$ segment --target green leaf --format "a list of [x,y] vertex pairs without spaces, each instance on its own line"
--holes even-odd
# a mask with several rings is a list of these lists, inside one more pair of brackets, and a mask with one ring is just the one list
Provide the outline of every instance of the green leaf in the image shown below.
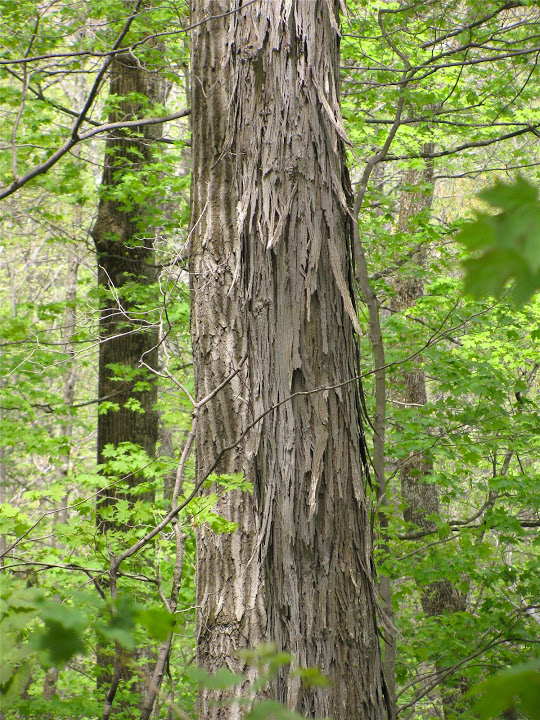
[[124,407],[138,413],[143,414],[145,413],[145,410],[143,409],[139,400],[134,398],[130,398],[124,403]]
[[204,687],[211,690],[224,690],[239,684],[245,681],[245,676],[236,674],[225,668],[220,669],[217,673],[213,674],[208,673],[198,668],[191,668],[189,674],[193,679]]
[[118,403],[107,401],[102,401],[98,406],[98,415],[104,415],[111,411],[118,411],[120,407]]
[[165,640],[173,629],[174,625],[174,616],[169,613],[164,607],[154,607],[152,608],[144,608],[136,613],[136,621],[146,629],[151,637],[160,641]]
[[466,271],[465,284],[465,292],[476,297],[483,297],[487,296],[497,297],[501,295],[508,280],[515,276],[529,276],[527,265],[517,252],[511,250],[491,248],[477,258],[472,258],[464,261],[463,265]]
[[290,675],[296,676],[301,678],[303,686],[307,688],[314,687],[326,687],[331,685],[331,679],[322,674],[318,668],[314,667],[310,667],[308,668],[299,668],[292,671]]
[[303,720],[303,716],[289,709],[281,703],[271,700],[263,700],[256,703],[246,716],[246,720]]
[[27,684],[31,674],[33,662],[29,659],[18,667],[9,678],[5,684],[0,685],[0,710],[5,711],[19,698]]
[[124,595],[116,600],[112,606],[107,609],[105,622],[99,623],[96,628],[102,637],[112,642],[117,642],[128,650],[134,648],[136,644],[134,636],[135,622],[136,615],[139,609],[132,597]]
[[475,220],[465,225],[457,237],[474,255],[463,262],[465,270],[465,292],[476,297],[500,297],[504,292],[509,281],[514,282],[510,297],[519,306],[524,305],[540,287],[540,205],[536,188],[523,178],[519,177],[514,183],[507,184],[497,181],[494,186],[479,193],[479,197],[494,207],[503,210],[499,214],[493,215],[478,212]]
[[482,720],[490,720],[511,709],[523,710],[531,720],[540,720],[540,659],[532,662],[513,667],[494,676],[467,693],[468,697],[480,694],[481,696],[472,709],[477,713]]
[[485,189],[478,193],[478,196],[492,206],[504,210],[514,210],[526,204],[537,202],[538,196],[538,190],[522,176],[519,176],[513,183],[506,184],[497,179],[492,187]]
[[44,623],[44,627],[36,632],[32,639],[32,643],[40,652],[40,663],[46,667],[62,667],[76,654],[82,654],[86,651],[83,639],[83,634],[88,624],[87,618],[76,609],[59,602],[48,600],[44,600],[41,604],[41,611],[40,616]]

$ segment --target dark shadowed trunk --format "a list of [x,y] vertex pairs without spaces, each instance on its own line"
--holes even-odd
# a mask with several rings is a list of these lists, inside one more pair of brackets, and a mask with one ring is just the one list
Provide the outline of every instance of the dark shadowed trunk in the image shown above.
[[[99,396],[101,400],[97,431],[97,454],[99,463],[106,462],[105,448],[109,445],[116,449],[124,441],[141,447],[150,458],[154,457],[158,431],[158,418],[154,408],[157,398],[157,387],[152,370],[158,367],[158,334],[152,322],[152,311],[158,304],[157,298],[153,301],[152,285],[157,279],[153,250],[154,238],[152,201],[140,206],[130,190],[129,176],[147,172],[152,161],[154,141],[161,135],[161,125],[150,125],[126,131],[114,130],[107,139],[98,215],[92,231],[97,253],[100,313],[99,332]],[[141,118],[154,104],[165,102],[164,80],[157,74],[146,70],[138,59],[127,53],[116,56],[111,65],[110,94],[117,97],[117,104],[109,119],[116,122]],[[110,487],[100,497],[101,514],[98,509],[98,523],[103,531],[122,530],[123,526],[107,513],[113,508],[117,499],[127,494]],[[98,652],[101,669],[98,686],[110,684],[112,655],[102,647]],[[113,684],[106,699],[104,717],[109,717],[114,697]],[[126,479],[130,487],[135,487],[142,479],[137,475],[129,474]],[[114,665],[122,664],[117,647]],[[129,675],[124,668],[122,674],[126,680]],[[104,403],[111,403],[106,412]],[[145,690],[141,684],[138,692]]]
[[[241,259],[236,220],[236,193],[234,177],[234,161],[226,141],[232,99],[228,33],[231,20],[229,15],[201,24],[192,32],[192,145],[193,163],[190,248],[191,328],[197,401],[203,398],[238,370],[237,374],[203,409],[199,417],[197,440],[197,472],[200,477],[223,448],[234,444],[248,422],[249,396],[246,356],[247,338],[242,302],[244,290],[239,265]],[[264,637],[265,619],[260,568],[256,551],[256,518],[252,495],[237,490],[223,493],[215,509],[221,516],[238,524],[238,530],[231,534],[217,534],[204,525],[197,531],[197,665],[209,672],[225,665],[234,671],[245,672],[244,664],[236,655],[237,649],[256,646]],[[200,720],[236,718],[242,714],[239,707],[222,703],[231,693],[201,689],[199,696]],[[216,473],[242,473],[247,481],[253,482],[253,463],[246,458],[246,449],[244,442],[224,457]],[[196,23],[207,17],[219,16],[231,9],[230,0],[195,0],[191,22]]]
[[356,379],[359,372],[348,282],[350,275],[350,185],[346,170],[339,100],[339,59],[338,2],[324,0],[263,0],[240,9],[234,16],[234,44],[231,50],[236,74],[231,130],[238,191],[237,220],[242,242],[241,270],[234,284],[244,283],[252,412],[254,417],[278,403],[284,403],[259,424],[255,440],[256,490],[265,570],[269,636],[294,656],[294,665],[317,667],[333,681],[329,688],[305,688],[297,674],[285,671],[277,678],[275,696],[308,717],[332,716],[333,720],[377,720],[384,715],[382,672],[377,632],[375,581],[371,553],[371,535],[362,468],[363,441]]
[[[139,206],[129,192],[128,176],[147,170],[152,158],[153,141],[161,135],[161,126],[149,125],[128,133],[122,130],[114,131],[107,141],[98,215],[92,231],[97,253],[100,308],[99,398],[118,407],[99,414],[97,440],[98,462],[104,462],[103,449],[109,444],[116,448],[122,442],[134,443],[143,448],[150,458],[154,456],[158,430],[157,417],[154,408],[157,398],[155,376],[143,365],[157,369],[158,351],[158,333],[152,322],[151,305],[148,298],[152,295],[151,286],[157,279],[157,272],[153,262],[154,228],[150,201],[145,207]],[[141,116],[152,105],[165,100],[164,81],[155,73],[147,72],[133,56],[118,55],[112,63],[110,93],[120,98],[117,110],[110,116],[110,121],[131,120]],[[115,490],[107,490],[107,497],[114,502]],[[135,486],[139,478],[133,477],[129,482]],[[121,380],[123,372],[130,376]]]

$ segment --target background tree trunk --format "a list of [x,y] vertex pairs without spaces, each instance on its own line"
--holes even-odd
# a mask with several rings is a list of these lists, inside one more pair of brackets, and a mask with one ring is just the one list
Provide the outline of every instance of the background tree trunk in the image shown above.
[[[97,251],[100,304],[99,397],[117,404],[119,409],[98,415],[97,449],[99,462],[104,462],[103,449],[108,443],[116,447],[122,442],[131,442],[143,448],[150,458],[154,456],[158,430],[158,419],[154,408],[157,398],[157,386],[153,374],[141,366],[141,362],[156,370],[158,359],[158,331],[148,320],[148,308],[135,289],[130,299],[123,294],[126,285],[135,283],[143,291],[157,281],[157,271],[153,261],[154,234],[151,209],[134,204],[131,196],[122,197],[122,183],[127,174],[145,171],[152,160],[153,143],[161,134],[161,125],[149,125],[135,130],[136,136],[121,130],[112,132],[107,141],[101,195],[97,218],[92,231]],[[117,109],[110,117],[111,122],[136,119],[150,106],[165,101],[165,84],[158,74],[146,71],[134,57],[124,54],[116,56],[111,68],[110,93],[120,98]],[[110,364],[121,365],[137,372],[133,378],[120,381]],[[125,403],[130,399],[138,400],[142,412],[131,409]],[[133,387],[143,379],[149,383],[149,388],[135,392]],[[107,498],[114,502],[115,490],[107,490]],[[137,485],[138,477],[130,478],[130,484]]]
[[[262,552],[265,563],[269,637],[294,655],[294,664],[318,668],[333,681],[329,688],[305,688],[298,676],[284,670],[276,681],[276,697],[308,717],[332,716],[333,720],[378,719],[384,715],[382,668],[377,633],[375,581],[371,553],[371,534],[362,471],[363,442],[356,382],[359,373],[348,282],[350,275],[350,185],[346,170],[339,100],[338,2],[293,0],[263,0],[240,9],[235,16],[233,59],[236,70],[232,133],[238,188],[238,219],[242,243],[242,270],[237,281],[245,284],[252,409],[253,417],[279,403],[284,403],[258,425],[256,443],[256,493],[261,523]],[[293,393],[302,393],[291,401],[285,400]]]
[[[197,475],[201,476],[220,451],[239,438],[248,422],[249,396],[247,367],[245,363],[247,336],[242,302],[243,286],[239,273],[240,251],[236,221],[236,196],[233,159],[226,141],[232,95],[228,38],[230,17],[219,17],[199,25],[192,33],[192,142],[193,162],[190,247],[191,326],[196,398],[200,401],[238,369],[236,376],[203,408],[199,419],[197,439]],[[236,490],[223,493],[215,510],[228,520],[238,524],[238,530],[231,534],[217,534],[204,524],[197,530],[197,665],[211,673],[224,665],[236,672],[246,672],[245,664],[236,655],[237,649],[256,646],[264,639],[265,623],[261,573],[256,550],[256,519],[252,494]],[[245,695],[245,687],[231,692],[213,691],[203,688],[199,691],[199,718],[240,718],[241,708],[222,702],[234,692]],[[224,457],[216,473],[242,473],[247,481],[254,482],[253,464],[246,456],[245,444],[241,443]],[[194,4],[192,25],[205,18],[219,16],[231,9],[230,0],[197,0]]]
[[[98,463],[107,462],[103,452],[107,444],[116,447],[125,441],[140,446],[150,458],[154,458],[158,432],[158,417],[154,407],[157,400],[156,376],[150,371],[158,367],[158,332],[151,319],[151,285],[157,281],[157,270],[154,264],[154,230],[152,226],[153,209],[150,202],[143,208],[129,192],[129,183],[123,184],[129,175],[147,171],[153,159],[153,144],[163,131],[160,125],[146,125],[129,132],[119,130],[111,132],[106,144],[101,194],[96,221],[92,230],[97,253],[100,312],[99,339],[98,395],[101,400],[115,403],[119,408],[98,414],[97,433],[97,449]],[[110,122],[140,118],[156,103],[164,103],[166,96],[165,83],[159,73],[147,71],[138,59],[128,53],[117,55],[111,65],[110,94],[118,99],[116,108],[110,115]],[[111,651],[98,648],[98,659],[101,669],[97,686],[106,686],[111,680],[109,665],[113,660]],[[126,494],[110,487],[100,496],[100,509],[111,505]],[[98,523],[103,531],[123,529],[114,521],[101,517],[98,507]],[[126,478],[130,487],[134,487],[142,480],[139,476],[131,474]],[[111,365],[122,366],[129,373],[124,380]],[[110,714],[114,693],[107,697],[104,714]],[[145,690],[145,685],[139,682],[137,689],[142,694]],[[135,390],[136,384],[142,381],[147,384]],[[127,402],[138,401],[138,410]],[[125,680],[129,677],[128,670],[123,670]],[[144,494],[142,499],[151,499],[152,495]],[[131,285],[129,295],[124,291]]]
[[[402,464],[399,473],[402,495],[405,502],[404,519],[424,530],[433,530],[436,525],[427,517],[440,514],[439,489],[437,485],[426,480],[433,472],[433,462],[426,453],[416,452]],[[401,193],[398,223],[398,232],[410,232],[419,213],[430,208],[433,197],[433,190],[426,191],[425,184],[433,184],[433,163],[429,161],[423,171],[412,169],[405,173],[403,182],[409,189]],[[441,615],[444,611],[454,612],[464,609],[464,599],[447,580],[431,584],[423,589],[421,599],[423,610],[429,616]],[[423,294],[423,282],[421,278],[402,274],[394,281],[395,296],[392,309],[402,312],[413,307]],[[427,401],[427,392],[425,375],[420,367],[412,370],[403,372],[404,388],[401,398],[404,403],[413,405],[424,405]],[[416,257],[423,263],[426,250],[421,250]],[[423,147],[425,152],[433,152],[433,145]]]
[[[430,517],[440,514],[439,487],[434,483],[425,480],[434,472],[433,462],[427,453],[415,451],[401,466],[399,473],[402,497],[405,502],[404,520],[417,526],[423,530],[434,530],[436,525]],[[425,187],[433,184],[434,170],[433,162],[427,162],[424,170],[409,169],[404,175],[403,184],[408,188],[401,193],[397,231],[401,233],[413,232],[418,215],[432,206],[433,190]],[[421,605],[428,618],[465,610],[466,598],[447,580],[439,580],[421,588]],[[412,308],[423,294],[423,278],[401,274],[394,282],[393,310],[402,312]],[[399,398],[406,404],[419,407],[427,402],[427,391],[425,375],[421,367],[402,372],[404,388]],[[450,717],[456,698],[455,688],[448,688],[448,683],[444,683],[441,692],[445,717]],[[423,248],[415,257],[423,265],[426,252]],[[424,152],[433,152],[433,145],[425,145]]]

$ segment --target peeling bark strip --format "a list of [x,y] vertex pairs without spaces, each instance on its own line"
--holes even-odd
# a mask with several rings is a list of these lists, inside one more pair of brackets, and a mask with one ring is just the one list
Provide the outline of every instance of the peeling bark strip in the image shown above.
[[[237,281],[245,284],[251,410],[254,416],[297,391],[308,391],[349,380],[358,375],[354,331],[338,278],[350,278],[350,186],[346,169],[339,99],[339,52],[338,3],[334,0],[265,0],[240,8],[233,16],[231,57],[236,80],[230,134],[236,165],[239,234],[242,244],[242,273]],[[253,449],[256,467],[256,493],[261,524],[261,547],[265,562],[269,635],[280,647],[291,652],[299,666],[317,667],[333,681],[329,688],[304,689],[299,678],[285,670],[276,682],[276,697],[308,717],[330,716],[335,720],[379,720],[384,714],[381,662],[378,641],[370,530],[362,475],[360,410],[354,381],[336,390],[314,393],[286,403],[260,423]],[[338,269],[332,267],[331,247],[337,249]]]
[[[205,397],[241,366],[246,354],[247,336],[243,309],[243,285],[238,274],[240,251],[236,221],[236,201],[233,159],[225,142],[230,114],[232,87],[227,40],[231,19],[222,15],[231,9],[231,0],[195,0],[192,16],[192,25],[210,17],[216,18],[196,26],[191,36],[192,84],[192,136],[193,170],[191,189],[190,281],[191,297],[191,331],[197,399]],[[228,520],[238,523],[238,530],[231,534],[218,535],[204,525],[197,531],[197,665],[211,673],[226,664],[234,672],[245,672],[246,668],[236,655],[237,649],[256,646],[263,640],[266,621],[263,604],[262,579],[256,551],[255,508],[251,494],[236,491],[225,493],[215,510]],[[222,448],[233,444],[247,425],[249,392],[247,370],[245,362],[236,376],[202,409],[197,428],[197,474],[200,479]],[[223,702],[234,692],[211,691],[202,687],[199,693],[199,717],[203,720],[240,718],[240,707]],[[224,457],[217,473],[243,473],[246,479],[253,482],[253,463],[247,461],[243,443]],[[246,688],[237,688],[236,695],[245,694]]]

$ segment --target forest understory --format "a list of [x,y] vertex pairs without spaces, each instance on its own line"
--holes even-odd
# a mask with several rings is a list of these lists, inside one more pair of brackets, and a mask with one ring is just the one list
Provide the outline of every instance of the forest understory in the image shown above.
[[540,73],[540,1],[529,0],[0,0],[0,720],[326,720],[540,720]]

